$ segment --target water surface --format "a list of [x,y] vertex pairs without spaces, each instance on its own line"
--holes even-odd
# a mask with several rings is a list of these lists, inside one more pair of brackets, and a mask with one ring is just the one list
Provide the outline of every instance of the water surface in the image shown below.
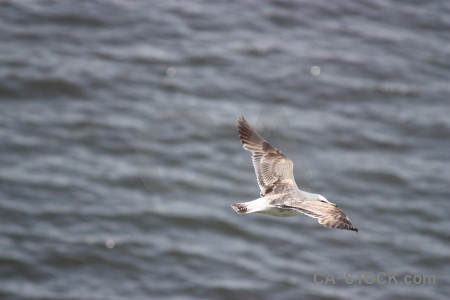
[[[446,1],[362,1],[350,3],[323,1],[150,1],[2,1],[0,12],[0,298],[5,299],[445,299],[449,294],[449,258],[450,227],[449,214],[450,60],[450,4]],[[228,206],[233,203],[254,200],[259,194],[249,154],[241,148],[234,121],[243,114],[264,137],[294,160],[297,183],[306,190],[319,193],[341,206],[360,232],[327,229],[308,217],[278,218],[262,215],[237,215]],[[343,276],[350,272],[392,273],[436,276],[436,284],[348,284],[338,280],[335,285],[314,282],[314,273]]]

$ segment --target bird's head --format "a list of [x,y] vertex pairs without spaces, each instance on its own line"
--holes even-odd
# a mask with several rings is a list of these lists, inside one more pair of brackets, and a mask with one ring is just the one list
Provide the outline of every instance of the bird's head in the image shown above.
[[331,204],[336,206],[336,204],[330,202],[323,196],[319,194],[317,194],[317,199],[320,201]]

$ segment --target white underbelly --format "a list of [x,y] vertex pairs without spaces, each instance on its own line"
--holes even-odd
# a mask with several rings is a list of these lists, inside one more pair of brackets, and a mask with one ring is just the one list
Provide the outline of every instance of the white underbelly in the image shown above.
[[291,209],[285,209],[273,207],[270,207],[263,210],[257,212],[260,213],[274,216],[283,217],[297,216],[297,215],[301,214],[299,211]]

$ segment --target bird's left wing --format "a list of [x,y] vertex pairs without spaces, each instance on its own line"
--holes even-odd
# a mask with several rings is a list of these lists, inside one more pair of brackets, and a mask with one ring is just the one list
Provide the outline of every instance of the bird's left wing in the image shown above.
[[240,138],[244,148],[252,153],[252,160],[257,178],[258,184],[261,190],[261,196],[264,196],[273,192],[279,193],[279,192],[297,188],[293,173],[293,163],[288,157],[261,137],[248,123],[244,117],[240,117],[237,122],[237,126]]

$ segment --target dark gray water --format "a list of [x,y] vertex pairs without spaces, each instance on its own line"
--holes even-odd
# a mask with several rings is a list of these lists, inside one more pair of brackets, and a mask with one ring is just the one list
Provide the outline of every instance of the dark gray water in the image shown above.
[[[204,1],[0,1],[0,299],[446,299],[450,293],[450,203],[450,2],[446,1]],[[235,119],[242,114],[270,141],[294,161],[298,185],[308,191],[318,192],[339,205],[350,217],[360,233],[325,228],[306,216],[279,218],[263,215],[236,215],[228,205],[258,198],[259,192],[248,152],[243,150],[236,134]],[[417,284],[388,283],[383,274],[397,273],[399,282],[406,275],[435,277],[435,283]],[[351,271],[380,275],[381,282],[339,280],[324,282],[325,276],[344,277]]]

